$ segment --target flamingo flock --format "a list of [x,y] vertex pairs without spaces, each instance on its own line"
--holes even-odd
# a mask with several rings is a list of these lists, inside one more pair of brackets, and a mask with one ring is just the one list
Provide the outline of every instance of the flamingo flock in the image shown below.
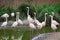
[[[27,12],[27,17],[26,21],[28,22],[25,23],[28,23],[30,30],[30,32],[31,30],[33,35],[33,29],[37,30],[35,29],[41,29],[46,26],[46,22],[47,18],[46,20],[47,17],[46,17],[48,14],[49,13],[45,13],[44,17],[45,16],[45,18],[43,22],[41,22],[38,20],[37,20],[36,16],[36,12],[34,12],[34,20],[29,14],[29,7],[25,7],[28,9]],[[11,27],[17,27],[19,25],[24,25],[24,22],[19,18],[20,16],[20,12],[16,12],[16,20],[12,23]],[[53,14],[48,16],[51,18],[51,29],[55,32],[57,28],[57,24],[58,25],[60,24],[55,20],[53,19],[54,15],[54,12],[50,12]],[[6,13],[4,14],[0,17],[4,17],[6,19],[1,25],[1,27],[7,27],[8,23],[8,17],[10,16]],[[15,13],[12,12],[11,15],[13,21],[15,14]],[[14,37],[15,36],[12,36],[12,40],[15,40]],[[7,40],[9,38],[4,38]],[[20,40],[19,37],[18,39]],[[36,25],[35,26],[35,24],[36,24]],[[5,32],[4,31],[4,33],[5,33]],[[16,38],[16,40],[17,40],[17,39]]]
[[[45,13],[45,20],[42,22],[38,21],[36,17],[36,12],[34,12],[34,20],[29,14],[29,7],[25,7],[28,9],[27,12],[27,19],[26,19],[29,26],[29,28],[34,29],[42,29],[45,25],[46,27],[46,15],[48,15],[48,13]],[[22,20],[19,18],[20,14],[20,12],[16,12],[16,21],[15,20],[11,26],[12,27],[17,27],[19,25],[17,24],[22,25],[24,24]],[[51,17],[51,27],[54,31],[55,30],[58,28],[56,26],[60,24],[55,20],[53,20],[54,12],[50,12],[53,14],[48,16]],[[1,26],[6,27],[8,23],[8,19],[9,15],[6,13],[1,16],[2,17],[3,17],[7,20],[1,24]],[[15,13],[12,12],[11,14],[12,20],[14,18],[15,14]],[[35,26],[35,24],[36,24],[36,25]]]

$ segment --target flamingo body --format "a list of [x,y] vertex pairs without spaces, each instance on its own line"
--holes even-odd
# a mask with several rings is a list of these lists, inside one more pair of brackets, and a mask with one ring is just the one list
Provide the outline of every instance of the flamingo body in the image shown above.
[[23,25],[23,23],[21,19],[18,19],[18,23],[22,25]]
[[30,17],[32,16],[28,15],[27,20],[32,23],[34,23],[34,20]]
[[6,20],[5,22],[3,22],[1,26],[6,26],[7,24]]
[[33,23],[29,23],[29,27],[32,29],[36,29],[35,25]]
[[52,23],[56,25],[60,25],[59,24],[57,21],[53,20],[52,19]]
[[18,24],[18,22],[16,20],[12,25],[12,27],[16,27]]

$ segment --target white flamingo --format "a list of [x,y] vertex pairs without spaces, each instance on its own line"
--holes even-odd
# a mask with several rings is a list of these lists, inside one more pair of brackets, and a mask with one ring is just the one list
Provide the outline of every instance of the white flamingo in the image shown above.
[[36,27],[33,23],[29,22],[29,27],[32,29],[36,29]]
[[55,24],[53,24],[53,16],[52,15],[48,15],[51,17],[51,27],[54,31],[55,32],[57,28]]
[[18,24],[19,24],[23,25],[23,21],[20,19],[19,18],[19,14],[21,13],[17,12],[18,18],[18,22],[17,20]]
[[[26,8],[28,8],[27,15],[27,23],[29,24],[30,30],[31,32],[31,29],[37,29],[35,28],[37,27],[33,24],[34,22],[34,21],[29,14],[29,7]],[[33,34],[33,30],[32,30],[32,34]],[[30,37],[31,37],[31,36],[30,35]]]
[[9,15],[7,14],[5,14],[0,17],[5,17],[6,19],[6,21],[1,24],[3,25],[0,25],[6,27],[7,25],[7,17],[9,17]]
[[18,24],[17,19],[18,21],[17,17],[18,19],[18,16],[16,12],[16,21],[14,22],[13,23],[11,27],[16,27]]
[[[1,27],[6,27],[8,23],[7,21],[7,17],[9,17],[9,15],[8,14],[4,14],[4,15],[0,17],[5,17],[6,19],[6,21],[2,23]],[[4,30],[4,37],[5,35],[5,28]]]
[[[59,24],[56,20],[52,20],[52,23],[56,25],[60,25]],[[54,17],[54,12],[52,12],[52,13]],[[52,16],[52,18],[53,18],[53,17]]]
[[37,28],[40,29],[42,28],[42,23],[39,22],[36,18],[36,13],[34,11],[34,16],[35,14],[34,19],[35,24],[37,24]]
[[27,15],[28,16],[27,19],[29,21],[33,23],[34,23],[34,21],[29,14],[29,7],[26,8],[28,8]]
[[45,13],[45,19],[42,23],[43,28],[46,24],[46,15],[49,13]]
[[0,25],[6,27],[7,25],[7,18],[6,16],[6,21],[1,24],[3,25]]

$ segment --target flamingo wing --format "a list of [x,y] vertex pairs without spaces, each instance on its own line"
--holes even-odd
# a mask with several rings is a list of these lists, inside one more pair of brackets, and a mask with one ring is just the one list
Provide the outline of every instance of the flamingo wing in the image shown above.
[[7,22],[3,22],[1,26],[6,26],[7,24]]
[[16,27],[18,24],[18,22],[16,20],[12,25],[12,27]]
[[52,23],[56,25],[60,25],[59,24],[57,21],[53,20],[52,19]]
[[30,28],[35,29],[36,29],[35,25],[32,23],[30,23],[29,26]]
[[23,22],[20,18],[18,21],[19,24],[23,25]]

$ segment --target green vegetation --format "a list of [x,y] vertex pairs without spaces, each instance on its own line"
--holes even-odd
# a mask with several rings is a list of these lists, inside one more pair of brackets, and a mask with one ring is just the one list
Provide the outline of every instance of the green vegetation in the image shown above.
[[[1,40],[2,36],[4,37],[5,35],[6,37],[9,36],[9,40],[11,40],[11,37],[14,36],[16,37],[14,38],[17,38],[21,36],[23,33],[23,37],[22,40],[30,40],[30,38],[34,38],[33,37],[39,34],[52,32],[54,31],[49,27],[51,26],[47,26],[45,27],[40,30],[41,29],[37,30],[33,30],[33,34],[30,33],[32,33],[32,29],[30,32],[30,29],[25,28],[21,29],[22,28],[17,28],[5,29],[6,30],[0,29],[0,38]],[[58,30],[57,28],[56,32],[60,32],[60,27],[58,27]],[[24,30],[23,31],[23,29],[24,29]],[[4,32],[5,32],[5,33],[4,34]],[[30,37],[30,36],[31,36],[32,37]]]

